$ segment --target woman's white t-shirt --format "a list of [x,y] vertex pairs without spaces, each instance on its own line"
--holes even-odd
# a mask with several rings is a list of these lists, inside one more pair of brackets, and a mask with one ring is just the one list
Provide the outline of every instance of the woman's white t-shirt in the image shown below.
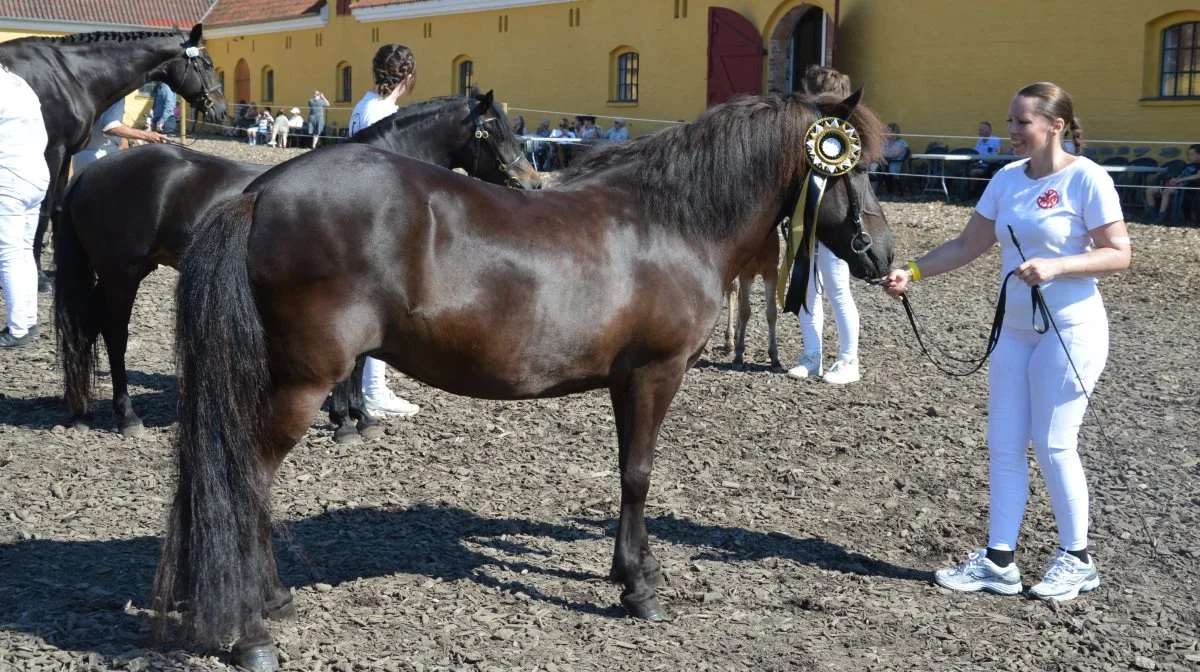
[[44,155],[48,142],[47,132],[44,125],[39,98],[30,86],[19,76],[0,66],[0,166],[43,191],[49,184],[48,168]]
[[[1026,174],[1027,159],[1008,164],[994,174],[975,209],[982,215],[995,221],[995,234],[1001,248],[1002,260],[1001,279],[1023,262],[1021,255],[1013,241],[1009,228],[1015,233],[1026,258],[1053,258],[1084,254],[1092,249],[1091,231],[1123,218],[1117,191],[1109,174],[1088,158],[1079,157],[1063,169],[1035,181]],[[1040,284],[1047,306],[1057,325],[1064,326],[1106,318],[1095,277],[1059,277]],[[1032,296],[1026,284],[1015,276],[1009,279],[1004,327],[1033,329]]]
[[357,103],[352,113],[349,126],[349,135],[352,136],[374,123],[395,113],[400,108],[395,103],[379,97],[374,91],[370,91]]

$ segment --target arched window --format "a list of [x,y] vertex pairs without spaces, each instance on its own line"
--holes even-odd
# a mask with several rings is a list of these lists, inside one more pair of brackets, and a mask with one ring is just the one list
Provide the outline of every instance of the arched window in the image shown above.
[[272,68],[268,66],[263,68],[262,73],[262,90],[261,101],[266,102],[274,102],[274,96],[275,74]]
[[338,102],[348,102],[353,100],[352,68],[348,63],[343,62],[338,64],[336,71],[336,78],[337,84],[336,89]]
[[623,102],[634,103],[638,102],[639,60],[638,52],[628,47],[622,47],[612,52],[610,99],[614,102]]
[[454,59],[452,73],[452,91],[460,95],[468,96],[474,83],[474,69],[473,62],[469,56],[464,55]]
[[1200,22],[1188,22],[1172,25],[1163,30],[1162,38],[1162,53],[1159,88],[1159,97],[1200,97]]

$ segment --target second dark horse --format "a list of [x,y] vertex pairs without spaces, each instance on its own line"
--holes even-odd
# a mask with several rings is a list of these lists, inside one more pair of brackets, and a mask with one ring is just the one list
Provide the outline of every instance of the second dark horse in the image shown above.
[[[123,436],[139,436],[145,429],[129,398],[125,358],[131,313],[140,282],[160,264],[178,268],[191,240],[194,228],[212,204],[239,192],[272,166],[241,163],[171,145],[150,145],[107,157],[81,172],[66,193],[55,241],[57,273],[55,308],[60,358],[64,374],[65,397],[77,428],[91,425],[95,408],[93,389],[97,336],[104,335],[113,385],[113,407]],[[477,177],[499,185],[512,180],[527,188],[535,187],[539,177],[523,156],[522,148],[490,93],[472,98],[444,97],[411,105],[354,136],[351,142],[366,144],[448,168],[460,168]],[[351,383],[335,394],[333,416],[339,438],[357,435],[349,414],[368,418]]]

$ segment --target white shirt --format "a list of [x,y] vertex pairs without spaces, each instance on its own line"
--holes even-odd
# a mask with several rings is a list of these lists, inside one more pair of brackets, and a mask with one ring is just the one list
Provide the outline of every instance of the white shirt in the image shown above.
[[985,155],[998,154],[1001,148],[1001,140],[995,136],[989,136],[986,138],[980,137],[977,141],[975,147],[976,154]]
[[361,130],[394,113],[399,109],[398,105],[378,96],[374,91],[369,91],[356,105],[352,113],[349,125],[349,135],[353,136]]
[[0,66],[0,168],[4,168],[43,191],[49,185],[49,172],[44,155],[49,142],[43,119],[40,102],[35,92],[22,78]]
[[[981,215],[995,221],[995,232],[1002,254],[1002,279],[1023,261],[1009,231],[1009,225],[1015,232],[1026,258],[1054,258],[1082,254],[1092,249],[1091,231],[1123,218],[1119,197],[1111,177],[1090,159],[1079,157],[1065,168],[1038,180],[1031,179],[1025,172],[1029,159],[1011,163],[998,170],[988,184],[976,208]],[[1041,284],[1048,309],[1059,326],[1078,324],[1106,317],[1095,277],[1059,277]],[[1030,291],[1025,283],[1014,276],[1009,281],[1004,327],[1033,328],[1033,311]]]

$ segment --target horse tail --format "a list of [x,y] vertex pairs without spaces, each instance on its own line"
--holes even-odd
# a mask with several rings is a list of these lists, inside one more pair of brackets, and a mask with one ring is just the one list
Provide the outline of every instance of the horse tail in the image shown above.
[[62,206],[57,215],[54,237],[54,257],[56,269],[54,304],[57,345],[64,378],[64,395],[67,403],[77,419],[91,414],[94,409],[94,373],[98,354],[96,338],[98,321],[102,312],[103,297],[97,293],[97,276],[96,271],[78,236],[72,217],[72,201],[80,186],[77,178],[65,195]]
[[262,434],[269,377],[264,328],[255,303],[247,267],[248,241],[256,195],[235,196],[209,210],[183,260],[177,291],[176,352],[178,381],[177,486],[155,582],[153,603],[157,614],[153,636],[159,642],[166,640],[167,613],[180,603],[183,612],[186,641],[213,648],[261,609],[268,580],[273,579],[274,565],[270,549],[270,501],[261,462]]

